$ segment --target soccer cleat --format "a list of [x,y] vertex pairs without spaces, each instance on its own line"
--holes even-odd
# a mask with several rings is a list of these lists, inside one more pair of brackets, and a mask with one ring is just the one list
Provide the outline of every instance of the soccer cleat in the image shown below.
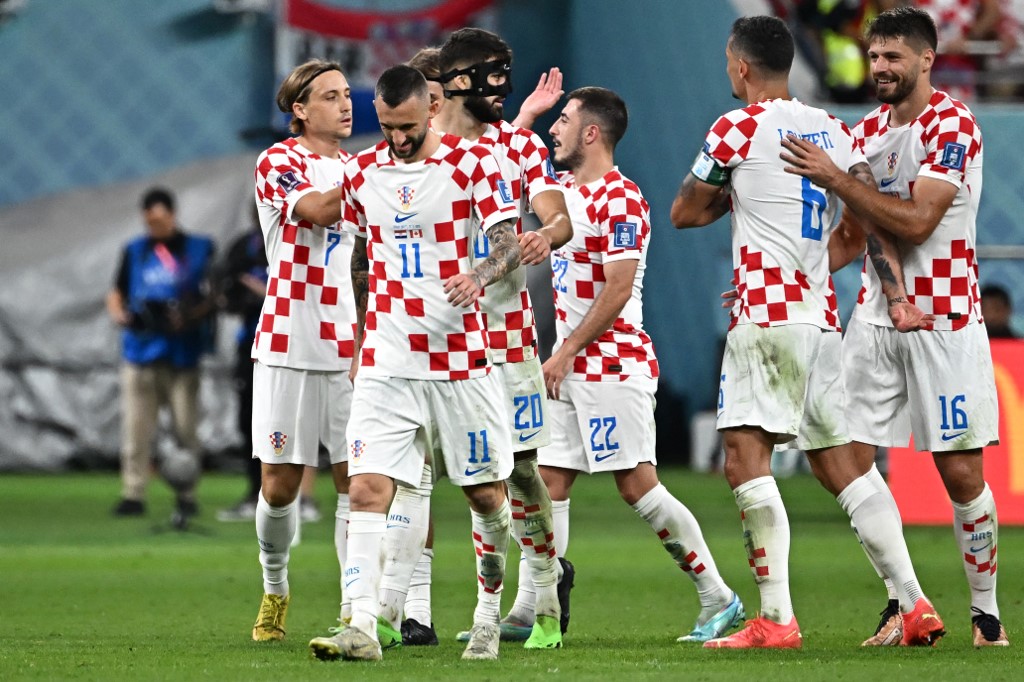
[[881,618],[873,636],[864,641],[861,646],[898,646],[903,638],[903,618],[900,612],[898,599],[890,599],[884,609],[880,613]]
[[570,592],[574,585],[575,570],[573,564],[564,558],[559,557],[558,560],[563,570],[562,576],[557,585],[557,593],[560,609],[560,629],[562,634],[566,633],[569,625],[570,617]]
[[436,632],[432,624],[425,625],[412,618],[402,621],[400,628],[401,632],[401,640],[403,646],[437,646],[439,643]]
[[500,635],[500,629],[497,623],[480,623],[472,627],[468,644],[462,655],[463,660],[496,660],[498,656]]
[[742,602],[734,592],[731,599],[719,612],[702,624],[697,622],[691,632],[687,635],[677,638],[676,642],[703,642],[722,637],[724,633],[740,624],[745,617],[745,611]]
[[256,502],[251,500],[243,500],[234,506],[229,508],[218,510],[216,513],[216,519],[220,522],[247,522],[255,519],[256,509]]
[[900,646],[934,646],[945,633],[943,623],[941,619],[929,601],[922,597],[915,604],[913,611],[903,615],[903,635]]
[[703,644],[703,648],[721,648],[740,649],[763,648],[802,648],[802,636],[795,617],[787,625],[777,624],[761,615],[751,620],[746,621],[746,627],[730,636],[722,638],[712,639]]
[[[500,641],[507,642],[524,642],[529,638],[532,633],[532,625],[528,625],[511,620],[507,617],[499,622],[500,636]],[[456,636],[456,641],[463,642],[468,642],[470,638],[470,631],[460,631]]]
[[187,531],[191,521],[198,513],[198,506],[194,500],[184,499],[179,498],[176,502],[176,506],[170,517],[170,523],[173,528],[180,531]]
[[388,621],[382,617],[378,616],[377,623],[377,635],[381,648],[385,650],[402,646],[403,640],[401,632],[392,627]]
[[357,660],[378,661],[382,659],[382,652],[380,644],[369,635],[356,628],[351,627],[331,628],[330,630],[337,633],[329,637],[317,637],[310,641],[309,646],[314,656],[321,660],[336,660],[340,658],[347,660]]
[[972,617],[973,642],[976,649],[990,646],[1009,646],[1007,634],[999,619],[993,615],[985,613],[975,607],[971,609],[977,614]]
[[276,641],[283,640],[285,636],[285,624],[290,595],[265,594],[263,596],[257,618],[252,631],[252,640],[257,641]]
[[145,503],[139,500],[127,499],[121,499],[117,505],[112,510],[113,515],[119,517],[124,517],[141,516],[145,514]]
[[552,616],[538,615],[534,624],[531,634],[524,645],[524,649],[557,649],[562,647],[562,636],[559,620]]
[[315,499],[308,497],[301,497],[299,506],[300,518],[302,523],[316,523],[322,520],[322,516],[319,507]]

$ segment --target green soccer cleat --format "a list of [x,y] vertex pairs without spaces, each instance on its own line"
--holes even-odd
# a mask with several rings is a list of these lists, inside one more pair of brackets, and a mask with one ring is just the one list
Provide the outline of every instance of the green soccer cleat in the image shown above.
[[696,623],[690,634],[678,638],[676,642],[704,642],[722,637],[729,630],[743,622],[745,611],[742,603],[734,592],[732,598],[726,606],[704,623]]
[[559,649],[562,645],[562,635],[559,619],[552,616],[538,615],[529,637],[524,645],[524,649]]
[[387,620],[379,616],[377,622],[377,633],[381,648],[385,650],[402,647],[402,635],[400,631],[393,628]]

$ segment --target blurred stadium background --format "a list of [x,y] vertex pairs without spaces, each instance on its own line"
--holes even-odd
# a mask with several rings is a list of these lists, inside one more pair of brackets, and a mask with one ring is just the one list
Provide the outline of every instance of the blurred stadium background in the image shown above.
[[[102,308],[122,243],[143,230],[136,203],[143,188],[165,184],[178,193],[180,222],[186,230],[210,234],[222,248],[248,225],[254,159],[283,129],[272,103],[279,79],[303,54],[325,53],[340,60],[357,86],[356,135],[346,146],[355,151],[376,141],[376,125],[366,90],[383,67],[407,58],[422,45],[441,42],[451,26],[467,21],[499,31],[515,49],[514,92],[507,106],[513,113],[545,69],[559,65],[565,74],[565,90],[596,83],[619,91],[631,108],[630,128],[616,156],[621,169],[638,182],[651,204],[655,231],[645,286],[646,324],[654,339],[663,370],[659,393],[659,459],[666,464],[691,460],[691,416],[713,407],[725,318],[717,297],[730,280],[729,229],[725,219],[709,229],[679,234],[668,224],[669,205],[710,122],[734,105],[724,73],[724,45],[732,20],[741,13],[781,12],[799,28],[799,1],[597,0],[367,0],[0,0],[0,159],[0,364],[0,470],[51,470],[116,467],[118,447],[118,333]],[[1024,179],[1017,156],[1024,143],[1024,109],[1009,96],[994,104],[982,85],[972,104],[986,136],[985,187],[978,227],[983,283],[1003,284],[1021,307],[1024,288]],[[201,436],[208,466],[238,466],[239,458],[225,455],[241,444],[233,422],[235,396],[229,383],[234,319],[221,316],[220,351],[204,364]],[[824,89],[808,52],[794,69],[793,92],[804,101],[821,102]],[[837,277],[843,316],[849,316],[859,283],[859,266],[851,266]],[[550,306],[545,269],[535,267],[530,275],[538,307]],[[830,108],[851,124],[872,106],[865,103]],[[552,114],[535,126],[546,140]],[[980,42],[977,51],[991,54],[994,42]]]

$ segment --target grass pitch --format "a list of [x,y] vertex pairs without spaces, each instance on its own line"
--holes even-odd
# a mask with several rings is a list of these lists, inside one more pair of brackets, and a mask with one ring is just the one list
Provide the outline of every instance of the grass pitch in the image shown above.
[[[1024,616],[1020,613],[1024,587],[1024,529],[1000,529],[1000,606],[1012,647],[977,651],[971,647],[968,591],[952,531],[949,527],[907,529],[908,542],[923,586],[945,620],[948,634],[935,649],[862,649],[858,644],[872,632],[886,597],[836,502],[808,476],[779,481],[792,523],[791,585],[805,644],[801,651],[707,651],[674,640],[689,630],[698,610],[695,589],[668,557],[644,522],[619,500],[610,476],[580,477],[572,499],[570,557],[577,569],[571,626],[562,651],[527,651],[503,643],[499,662],[462,662],[454,634],[469,625],[476,593],[468,511],[459,491],[442,481],[435,492],[434,619],[442,645],[386,652],[381,664],[323,663],[310,658],[306,643],[335,623],[338,607],[338,569],[333,549],[333,492],[326,474],[317,483],[325,520],[302,528],[302,544],[293,550],[290,573],[292,599],[285,642],[258,645],[249,639],[262,590],[253,525],[215,522],[214,510],[233,503],[244,486],[239,476],[209,476],[200,486],[201,515],[192,531],[183,534],[168,529],[171,496],[160,483],[151,485],[148,518],[116,520],[109,515],[120,488],[114,475],[6,476],[0,477],[0,680],[424,680],[543,680],[626,679],[748,680],[760,677],[791,680],[1024,680]],[[661,479],[698,517],[723,576],[753,612],[759,601],[743,552],[738,513],[723,479],[665,468]],[[504,606],[512,604],[517,561],[511,556]]]

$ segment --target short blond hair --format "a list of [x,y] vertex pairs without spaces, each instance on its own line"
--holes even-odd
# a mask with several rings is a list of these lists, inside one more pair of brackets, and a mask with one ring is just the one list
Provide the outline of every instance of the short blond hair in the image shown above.
[[294,116],[292,108],[295,103],[305,104],[308,100],[312,90],[312,82],[320,75],[326,72],[334,70],[343,73],[339,63],[331,61],[313,59],[295,67],[282,83],[277,93],[276,103],[281,112],[292,115],[289,125],[290,132],[300,135],[304,132],[304,122]]

